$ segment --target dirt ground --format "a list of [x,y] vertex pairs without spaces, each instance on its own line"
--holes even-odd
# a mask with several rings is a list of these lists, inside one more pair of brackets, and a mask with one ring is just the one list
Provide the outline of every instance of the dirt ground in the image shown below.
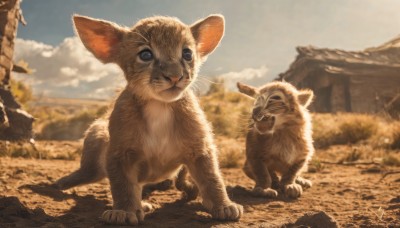
[[[244,214],[239,222],[227,222],[215,221],[205,211],[198,200],[187,203],[180,201],[181,193],[174,189],[153,192],[147,200],[155,207],[154,211],[146,215],[145,221],[140,227],[295,227],[299,225],[307,225],[313,227],[333,227],[337,226],[348,227],[400,227],[400,174],[389,175],[382,180],[382,168],[375,165],[347,165],[325,164],[323,169],[317,172],[303,174],[314,182],[312,188],[305,190],[304,194],[298,200],[290,200],[280,195],[277,199],[255,198],[251,196],[248,191],[253,184],[239,168],[222,169],[230,198],[244,206]],[[60,177],[69,173],[78,167],[80,161],[52,160],[38,160],[18,158],[0,158],[0,227],[110,227],[98,221],[103,210],[111,208],[112,202],[108,181],[75,188],[62,192],[53,188],[49,184]]]

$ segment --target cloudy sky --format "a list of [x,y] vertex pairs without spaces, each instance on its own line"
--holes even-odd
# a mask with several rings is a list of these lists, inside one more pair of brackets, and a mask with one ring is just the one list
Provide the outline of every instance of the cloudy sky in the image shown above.
[[295,47],[309,45],[350,50],[361,50],[368,47],[377,46],[400,34],[400,0],[338,0],[334,1],[308,0],[251,0],[247,1],[229,0],[112,0],[24,0],[22,4],[23,13],[28,25],[19,27],[16,41],[15,60],[25,59],[35,71],[32,76],[18,76],[32,85],[35,93],[56,97],[91,98],[107,98],[113,95],[116,89],[124,85],[124,81],[119,69],[113,65],[103,65],[87,52],[73,33],[71,15],[75,13],[110,20],[129,27],[142,18],[155,15],[175,16],[189,24],[212,13],[222,13],[226,20],[226,34],[220,46],[203,66],[200,75],[211,78],[218,76],[225,78],[226,86],[233,89],[236,80],[259,86],[273,79],[280,73],[285,71],[296,56]]

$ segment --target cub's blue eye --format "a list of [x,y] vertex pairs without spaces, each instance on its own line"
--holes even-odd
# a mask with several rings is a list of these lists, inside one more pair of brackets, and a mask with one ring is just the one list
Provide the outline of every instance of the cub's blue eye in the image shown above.
[[192,51],[190,49],[186,48],[184,50],[183,48],[182,54],[182,58],[187,61],[191,61],[193,59],[192,55]]
[[153,55],[151,51],[147,49],[144,50],[139,53],[140,60],[141,59],[143,61],[149,61],[153,59]]

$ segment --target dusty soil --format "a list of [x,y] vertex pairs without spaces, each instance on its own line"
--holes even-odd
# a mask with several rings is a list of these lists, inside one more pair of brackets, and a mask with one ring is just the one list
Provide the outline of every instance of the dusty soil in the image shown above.
[[[390,175],[381,180],[383,168],[372,165],[353,165],[349,166],[332,164],[325,164],[323,169],[314,173],[306,173],[305,176],[313,181],[313,187],[305,191],[302,197],[297,200],[290,200],[282,196],[275,199],[254,198],[247,192],[254,184],[237,168],[222,170],[231,199],[243,205],[245,213],[241,220],[237,222],[223,222],[214,220],[206,213],[198,200],[187,203],[180,202],[181,193],[176,190],[156,191],[151,194],[148,200],[155,206],[155,210],[147,215],[144,223],[140,227],[266,227],[307,225],[313,227],[332,227],[336,225],[346,227],[400,227],[400,174]],[[78,167],[80,161],[50,160],[39,160],[16,158],[0,158],[0,227],[109,227],[99,221],[99,217],[104,210],[111,208],[112,201],[107,180],[100,183],[79,187],[63,192],[52,188],[49,184],[60,177],[67,174]]]

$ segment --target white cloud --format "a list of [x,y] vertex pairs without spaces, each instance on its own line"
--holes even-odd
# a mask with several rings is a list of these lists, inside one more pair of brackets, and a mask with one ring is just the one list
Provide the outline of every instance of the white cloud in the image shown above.
[[258,68],[246,68],[241,71],[237,72],[233,72],[225,73],[219,76],[218,78],[224,79],[225,87],[229,89],[234,90],[236,89],[236,84],[237,82],[241,82],[245,83],[265,76],[269,70],[268,69],[264,64],[263,66],[262,66]]
[[116,88],[121,87],[124,83],[124,78],[121,71],[116,65],[110,64],[103,64],[85,49],[78,37],[68,37],[61,43],[55,47],[31,40],[16,39],[14,60],[17,62],[22,59],[29,63],[30,68],[36,69],[32,75],[18,75],[18,79],[22,79],[32,85],[35,94],[44,94],[48,96],[57,97],[82,98],[108,98],[113,95]]

